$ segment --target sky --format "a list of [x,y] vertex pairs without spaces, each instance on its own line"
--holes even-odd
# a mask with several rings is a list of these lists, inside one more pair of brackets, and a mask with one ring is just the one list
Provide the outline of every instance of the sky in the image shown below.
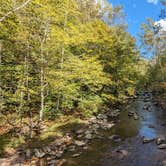
[[126,14],[126,18],[128,25],[128,30],[133,36],[137,38],[138,37],[137,35],[140,30],[141,23],[145,22],[147,17],[149,17],[156,21],[160,20],[159,19],[159,16],[161,8],[161,3],[160,5],[159,0],[107,0],[115,6],[119,4],[122,4],[124,8],[124,10]]

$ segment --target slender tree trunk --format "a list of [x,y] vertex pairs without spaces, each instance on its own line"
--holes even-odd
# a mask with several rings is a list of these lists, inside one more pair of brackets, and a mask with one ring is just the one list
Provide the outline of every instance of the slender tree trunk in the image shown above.
[[45,29],[43,39],[41,40],[40,51],[41,60],[40,75],[40,85],[41,87],[40,92],[41,102],[41,106],[39,114],[39,121],[42,121],[43,119],[44,106],[45,98],[45,93],[44,95],[45,89],[45,61],[44,52],[43,48],[44,50],[44,45],[47,40],[49,31],[49,20],[47,20],[45,24]]
[[45,101],[44,92],[44,62],[43,47],[43,43],[41,43],[41,70],[40,68],[41,72],[40,70],[41,74],[40,76],[41,90],[41,94],[40,92],[41,98],[41,107],[39,116],[39,120],[42,121],[43,119],[44,105],[44,99]]
[[3,105],[3,100],[2,87],[2,77],[1,79],[2,75],[1,71],[2,63],[2,44],[0,40],[0,113],[1,113]]
[[[64,28],[63,26],[64,34],[66,32],[67,28],[66,28],[68,20],[68,16],[69,12],[68,14],[69,6],[69,0],[67,0],[66,8],[65,12],[64,23]],[[61,71],[63,68],[64,61],[65,49],[65,44],[63,41],[62,45],[61,54]],[[59,110],[60,100],[61,95],[62,94],[58,93],[57,102],[57,110]]]

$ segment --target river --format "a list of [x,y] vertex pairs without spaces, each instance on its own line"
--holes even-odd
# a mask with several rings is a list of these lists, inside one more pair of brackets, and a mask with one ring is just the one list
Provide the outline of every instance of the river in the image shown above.
[[[143,144],[143,137],[149,138],[166,137],[166,113],[162,110],[153,104],[152,100],[149,100],[148,102],[141,98],[140,98],[131,104],[122,112],[120,116],[120,121],[108,132],[104,134],[106,134],[105,138],[101,140],[97,140],[92,143],[87,150],[83,152],[80,156],[76,158],[72,158],[70,154],[67,153],[65,157],[67,159],[67,163],[65,163],[65,166],[164,166],[163,162],[166,160],[166,150],[159,150],[155,142],[155,141],[149,143]],[[119,135],[123,140],[117,143],[107,139],[107,135],[115,134]],[[134,121],[134,118],[128,116],[128,113],[132,111],[138,113],[139,119]],[[147,104],[152,107],[149,111],[142,108]],[[120,151],[118,150],[123,150],[125,153],[125,157],[115,152]]]

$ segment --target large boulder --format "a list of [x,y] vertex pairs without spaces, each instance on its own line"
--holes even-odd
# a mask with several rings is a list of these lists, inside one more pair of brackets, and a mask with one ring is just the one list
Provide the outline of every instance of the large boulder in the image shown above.
[[160,144],[158,147],[158,149],[166,149],[166,144]]
[[148,143],[152,142],[156,139],[152,138],[148,138],[144,137],[143,140],[144,145],[146,143]]
[[156,144],[159,145],[165,143],[166,140],[165,139],[163,136],[161,136],[156,139]]

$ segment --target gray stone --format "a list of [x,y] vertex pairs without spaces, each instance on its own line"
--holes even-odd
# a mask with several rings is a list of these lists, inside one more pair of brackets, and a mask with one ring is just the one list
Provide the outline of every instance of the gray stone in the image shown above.
[[75,143],[74,141],[75,145],[80,146],[85,146],[87,144],[83,141],[75,140]]
[[45,156],[47,154],[45,153],[40,149],[34,149],[35,156],[39,158],[41,158]]
[[83,129],[79,129],[81,130],[77,130],[76,133],[77,134],[79,135],[85,132],[85,130]]
[[158,149],[166,149],[166,144],[160,144],[158,147]]
[[59,151],[56,155],[57,158],[61,158],[63,154],[63,151]]
[[113,140],[119,139],[121,137],[118,135],[112,135],[108,137],[108,139]]
[[76,158],[74,157],[78,157],[82,154],[80,153],[75,153],[77,154],[73,154],[72,157]]
[[72,152],[76,150],[76,148],[73,144],[73,146],[69,146],[68,149],[68,151]]
[[31,156],[31,150],[30,149],[26,149],[25,154],[27,158],[30,158]]
[[154,141],[156,139],[152,138],[143,138],[143,143],[149,143]]
[[128,151],[124,150],[117,150],[117,152],[122,154],[123,156],[127,156],[128,155]]
[[156,144],[159,145],[164,143],[165,142],[165,138],[161,136],[162,137],[158,137],[156,140]]
[[92,134],[88,133],[90,134],[86,134],[85,137],[85,139],[89,139],[88,140],[92,139],[93,135],[92,137]]

